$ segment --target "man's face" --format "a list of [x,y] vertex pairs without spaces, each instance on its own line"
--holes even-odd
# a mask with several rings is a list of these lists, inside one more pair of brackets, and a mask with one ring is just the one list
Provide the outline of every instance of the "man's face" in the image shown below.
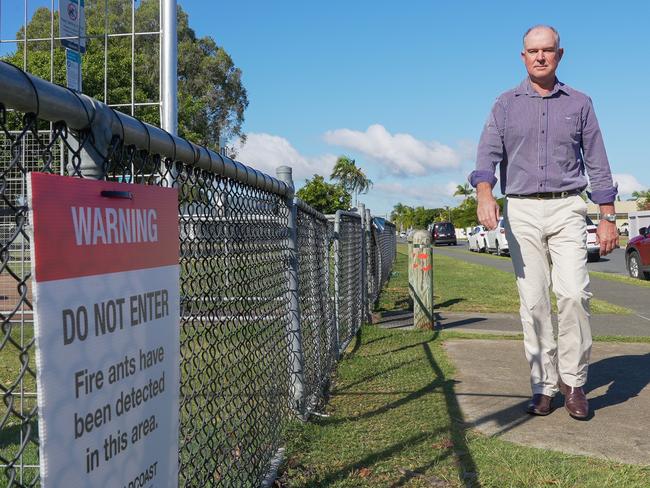
[[563,54],[563,49],[557,47],[554,33],[550,29],[542,28],[538,28],[530,32],[526,37],[524,43],[524,49],[521,54],[523,60],[527,71],[530,77],[534,81],[553,81],[555,78],[555,72]]

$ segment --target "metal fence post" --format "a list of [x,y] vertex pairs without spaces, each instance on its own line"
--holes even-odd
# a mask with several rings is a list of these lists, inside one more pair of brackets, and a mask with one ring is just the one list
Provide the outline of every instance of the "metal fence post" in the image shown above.
[[276,169],[277,178],[286,183],[291,189],[286,201],[289,208],[288,223],[288,234],[289,264],[287,272],[290,315],[290,320],[288,328],[290,347],[290,355],[291,379],[293,387],[294,400],[293,407],[301,417],[304,413],[305,397],[304,358],[301,333],[301,321],[299,297],[298,268],[299,264],[297,240],[297,204],[293,195],[293,189],[292,168],[288,166],[281,166]]
[[341,344],[340,337],[340,226],[341,214],[339,209],[335,214],[334,231],[334,294],[335,316],[335,336],[336,356],[337,360],[340,356],[340,348]]
[[79,175],[85,178],[98,180],[104,178],[108,169],[105,165],[107,160],[108,149],[113,137],[112,126],[115,115],[112,110],[107,106],[87,97],[80,96],[81,103],[88,102],[92,107],[92,124],[89,128],[92,139],[92,144],[84,143],[81,147],[82,141],[77,139],[78,148],[80,148],[79,156],[79,160],[75,160],[74,157],[67,163],[67,170],[69,175]]
[[366,246],[367,265],[366,272],[366,289],[370,289],[372,286],[372,294],[368,293],[367,296],[372,295],[372,301],[368,297],[367,316],[367,321],[372,322],[372,308],[374,307],[377,296],[375,288],[376,284],[373,276],[374,270],[370,268],[370,256],[373,252],[372,245],[376,246],[378,244],[373,240],[372,233],[372,218],[370,210],[366,208],[364,223],[365,227],[364,231],[366,238],[367,245]]
[[368,322],[368,277],[367,273],[368,261],[368,255],[367,250],[368,244],[368,236],[366,233],[366,207],[363,203],[359,203],[359,215],[361,215],[361,323]]

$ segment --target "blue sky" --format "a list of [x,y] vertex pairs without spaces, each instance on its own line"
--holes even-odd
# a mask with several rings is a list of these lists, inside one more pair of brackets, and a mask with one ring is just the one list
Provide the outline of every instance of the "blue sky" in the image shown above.
[[[197,34],[211,36],[230,53],[243,74],[250,101],[244,126],[249,141],[240,150],[241,161],[272,173],[278,164],[294,165],[297,183],[316,172],[327,176],[337,155],[348,154],[367,172],[376,185],[363,199],[376,214],[388,213],[396,202],[425,206],[456,205],[460,199],[450,196],[456,184],[464,183],[474,164],[475,148],[483,124],[496,95],[519,83],[526,75],[519,56],[522,32],[535,23],[549,23],[559,30],[566,53],[557,74],[562,81],[592,96],[616,179],[623,195],[650,187],[646,141],[650,132],[650,98],[646,93],[650,80],[650,68],[646,57],[650,42],[650,2],[575,1],[556,4],[523,1],[475,2],[410,1],[406,2],[331,0],[327,2],[283,1],[237,1],[177,0],[186,11]],[[19,0],[2,0],[2,37],[12,20],[6,4]]]

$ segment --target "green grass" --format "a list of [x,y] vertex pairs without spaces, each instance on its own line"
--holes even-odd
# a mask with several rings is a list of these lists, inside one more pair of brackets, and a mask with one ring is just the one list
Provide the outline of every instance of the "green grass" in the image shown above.
[[[514,275],[491,267],[468,262],[434,253],[434,282],[435,308],[441,310],[464,312],[484,312],[519,313],[519,300]],[[383,291],[379,301],[378,311],[407,310],[411,308],[411,301],[408,294],[407,251],[405,244],[399,244],[392,278]],[[632,310],[598,299],[591,299],[591,312],[595,314],[631,314]],[[557,310],[555,297],[552,296],[553,311]]]
[[454,392],[454,370],[442,347],[442,339],[451,335],[440,335],[431,331],[392,331],[365,326],[359,342],[340,364],[326,412],[329,417],[317,418],[306,424],[293,424],[288,435],[287,458],[281,480],[289,487],[459,487],[535,487],[539,486],[582,487],[645,487],[650,485],[650,468],[626,465],[517,445],[467,429]]
[[642,280],[633,278],[628,276],[615,274],[612,273],[596,272],[591,271],[590,274],[591,277],[605,280],[618,282],[641,287],[650,288],[650,281]]

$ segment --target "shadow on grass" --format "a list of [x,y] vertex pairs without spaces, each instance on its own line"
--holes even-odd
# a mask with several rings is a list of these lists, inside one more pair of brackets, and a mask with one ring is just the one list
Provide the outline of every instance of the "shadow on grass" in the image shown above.
[[337,391],[345,391],[354,386],[361,384],[379,377],[383,376],[388,373],[399,369],[404,366],[417,362],[417,359],[411,359],[413,360],[404,361],[393,366],[386,368],[383,370],[359,379],[357,381],[347,384],[343,387],[337,388]]
[[[387,413],[436,390],[443,394],[449,421],[449,433],[451,440],[451,445],[427,463],[413,470],[405,470],[401,478],[391,486],[396,487],[402,486],[410,480],[416,477],[426,477],[425,471],[447,457],[453,456],[462,486],[469,488],[480,487],[477,467],[466,441],[467,429],[454,389],[455,380],[446,377],[442,369],[436,361],[430,346],[439,336],[439,331],[435,331],[431,339],[402,347],[382,354],[390,353],[421,346],[434,375],[435,379],[423,387],[407,394],[403,397],[388,403],[374,410],[355,416],[323,419],[320,423],[325,427],[337,425],[348,422],[354,422]],[[423,433],[396,444],[390,447],[349,464],[308,486],[327,486],[336,480],[346,476],[356,468],[366,467],[383,459],[387,458],[432,435],[431,433]],[[361,380],[354,383],[360,384]]]
[[[422,442],[426,441],[429,437],[439,434],[440,430],[432,432],[423,432],[413,436],[403,441],[392,445],[380,451],[374,452],[352,463],[346,465],[337,470],[330,473],[322,479],[316,480],[311,480],[302,486],[311,487],[328,487],[334,482],[346,478],[354,471],[374,464],[415,446]],[[433,463],[437,463],[447,457],[448,453],[442,453],[442,456],[438,457]]]
[[[450,420],[451,439],[453,443],[453,453],[455,457],[456,465],[461,483],[467,488],[480,486],[477,467],[466,441],[467,428],[454,389],[455,381],[446,379],[444,373],[435,360],[429,344],[425,343],[423,347],[428,360],[433,372],[441,383],[447,409],[447,413]],[[439,333],[437,330],[433,339],[438,337]]]

